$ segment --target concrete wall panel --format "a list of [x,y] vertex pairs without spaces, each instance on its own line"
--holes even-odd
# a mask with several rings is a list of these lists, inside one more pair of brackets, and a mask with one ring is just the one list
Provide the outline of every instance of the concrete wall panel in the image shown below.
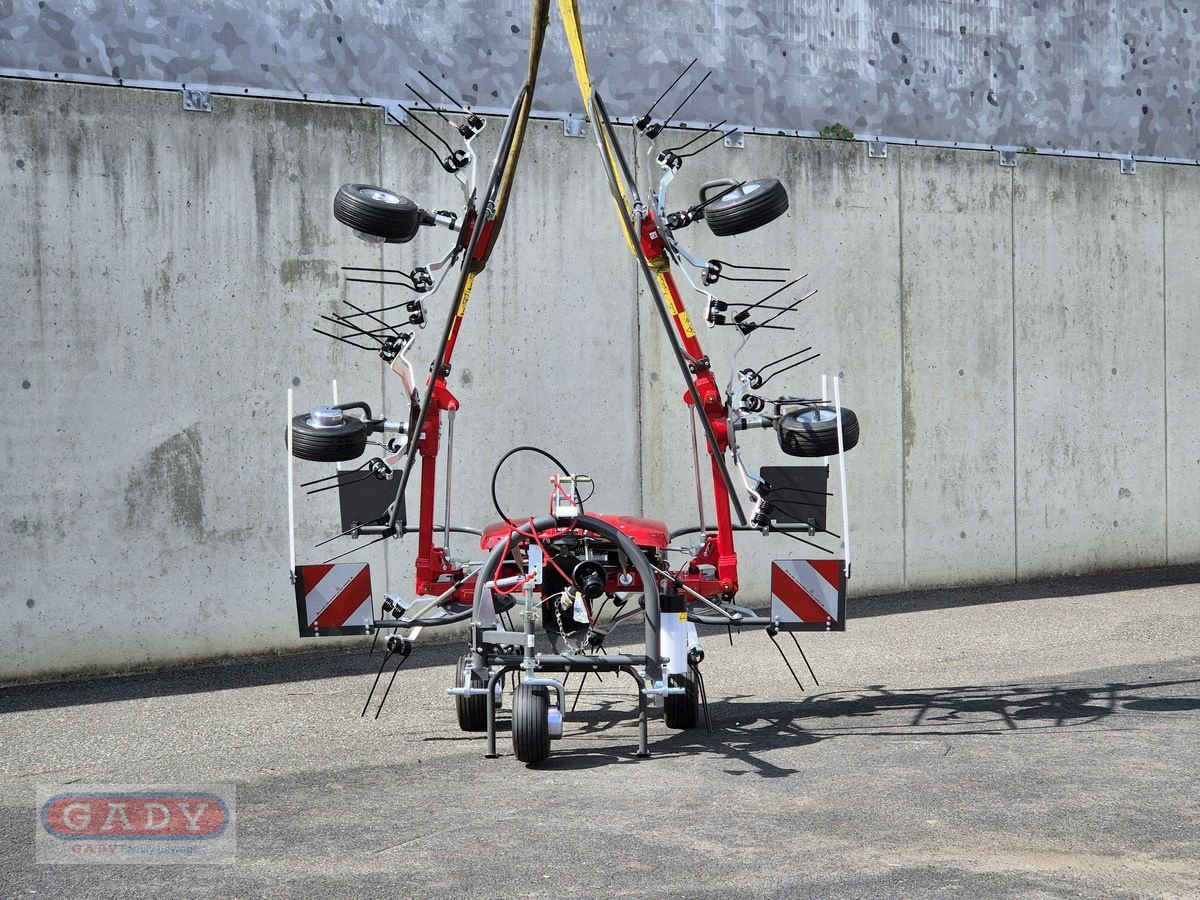
[[[328,215],[336,161],[354,157],[378,166],[379,128],[377,112],[260,101],[219,101],[213,115],[183,112],[175,95],[4,81],[0,153],[6,172],[0,188],[8,214],[2,220],[5,321],[13,338],[2,343],[4,419],[21,426],[3,429],[2,452],[9,475],[1,487],[5,548],[0,583],[10,625],[0,639],[6,677],[74,667],[109,669],[229,653],[255,652],[295,643],[288,577],[282,440],[286,386],[309,392],[311,372],[343,368],[345,353],[307,340],[307,305],[339,290],[336,265],[376,257],[364,244],[312,226]],[[343,390],[378,399],[378,369]]]
[[957,154],[952,151],[898,147],[901,167],[904,390],[905,549],[908,587],[1015,579],[1012,317],[1012,170],[999,167],[991,154]]
[[1166,416],[1167,548],[1165,555],[1171,565],[1200,560],[1200,374],[1200,240],[1200,180],[1188,169],[1170,169],[1163,171],[1164,199],[1164,278],[1166,362],[1165,369]]
[[1018,572],[1020,579],[1045,574],[1161,564],[1165,561],[1163,373],[1162,169],[1144,165],[1135,176],[1122,176],[1115,166],[1097,166],[1084,161],[1035,157],[1021,162],[1015,173],[1016,407]]

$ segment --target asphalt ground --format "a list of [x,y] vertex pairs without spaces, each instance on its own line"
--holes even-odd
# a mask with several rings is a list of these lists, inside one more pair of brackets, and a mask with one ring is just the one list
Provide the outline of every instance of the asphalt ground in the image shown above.
[[[358,717],[379,661],[361,651],[264,658],[151,674],[0,689],[0,895],[15,897],[416,897],[627,896],[640,897],[1200,897],[1200,583],[1200,566],[994,588],[928,592],[853,602],[847,633],[802,637],[820,686],[791,652],[806,689],[798,690],[765,633],[706,636],[704,662],[713,731],[675,732],[652,720],[649,759],[636,759],[636,701],[631,679],[589,681],[547,763],[531,769],[513,759],[506,721],[500,736],[501,759],[485,760],[483,737],[459,733],[447,687],[458,646],[419,645],[378,719]],[[38,784],[193,785],[235,784],[237,862],[223,865],[48,865],[33,862]]]

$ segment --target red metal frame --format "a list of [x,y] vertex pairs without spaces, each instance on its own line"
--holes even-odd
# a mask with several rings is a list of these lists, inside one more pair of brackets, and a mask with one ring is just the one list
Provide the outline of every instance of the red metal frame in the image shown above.
[[[420,495],[415,591],[419,596],[443,594],[449,586],[463,577],[462,567],[453,566],[444,548],[434,543],[434,512],[437,500],[437,464],[444,413],[458,411],[460,404],[445,382],[470,297],[470,285],[459,305],[446,347],[442,372],[431,373],[425,387],[433,394],[422,434],[416,437],[421,462]],[[652,213],[648,211],[642,221],[640,238],[643,251],[656,273],[672,315],[672,321],[684,351],[695,364],[694,383],[703,406],[699,413],[708,418],[722,454],[728,449],[727,411],[717,379],[707,363],[703,350],[669,268],[668,254]],[[736,595],[739,583],[729,493],[710,449],[710,460],[717,531],[704,534],[700,553],[675,575],[682,584],[705,597]],[[599,515],[624,532],[641,547],[659,550],[667,545],[667,528],[659,521],[628,516]],[[486,550],[509,531],[507,525],[496,524],[485,529],[482,545]],[[473,579],[468,579],[456,589],[455,598],[470,603],[474,589]],[[460,234],[469,234],[473,216],[466,221]],[[478,248],[472,265],[482,261],[484,251]],[[684,402],[693,405],[690,391],[684,391]]]

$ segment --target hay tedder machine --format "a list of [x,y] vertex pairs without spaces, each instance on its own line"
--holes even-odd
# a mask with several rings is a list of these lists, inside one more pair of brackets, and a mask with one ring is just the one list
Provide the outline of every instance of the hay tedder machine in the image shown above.
[[[821,379],[820,396],[775,396],[763,390],[774,378],[817,357],[806,347],[754,368],[737,361],[757,331],[795,331],[790,321],[810,293],[790,299],[797,281],[695,254],[681,240],[683,230],[702,221],[716,236],[738,235],[772,223],[789,209],[787,190],[776,178],[708,180],[693,203],[673,210],[668,200],[672,181],[684,164],[727,134],[715,125],[679,146],[663,147],[672,119],[703,82],[687,67],[634,123],[637,145],[647,153],[658,183],[640,186],[624,154],[603,98],[591,85],[576,0],[558,0],[578,81],[623,234],[637,262],[687,391],[700,522],[675,529],[651,519],[586,510],[592,482],[537,447],[509,449],[496,466],[518,452],[541,453],[561,471],[552,479],[548,512],[516,518],[495,504],[500,521],[477,529],[450,524],[454,418],[460,405],[448,386],[452,359],[473,286],[496,248],[527,127],[549,14],[549,0],[533,0],[528,75],[502,128],[491,170],[480,180],[474,142],[488,123],[456,100],[448,87],[427,77],[433,126],[413,117],[406,126],[463,187],[463,209],[432,212],[388,188],[350,182],[334,198],[334,217],[367,242],[406,244],[423,228],[447,229],[449,248],[441,259],[415,268],[354,269],[351,278],[399,286],[409,299],[371,309],[351,304],[314,330],[381,357],[403,385],[404,407],[393,418],[375,415],[366,402],[337,403],[296,415],[289,390],[287,430],[291,571],[301,636],[387,634],[382,661],[363,710],[365,715],[390,660],[397,661],[378,708],[423,631],[457,625],[469,635],[450,687],[462,730],[487,734],[487,756],[496,756],[497,712],[509,708],[514,754],[523,763],[540,763],[563,732],[568,675],[627,673],[638,688],[639,755],[647,755],[647,716],[662,715],[669,728],[686,729],[709,723],[698,626],[765,629],[783,655],[777,636],[802,631],[842,631],[850,560],[844,454],[858,442],[858,419],[841,405],[839,379]],[[367,545],[416,533],[414,599],[386,594],[377,615],[366,563],[340,562],[353,548],[317,565],[296,565],[296,461],[339,464],[339,470],[301,483],[311,492],[337,488],[342,529],[317,547],[342,539],[374,538]],[[773,561],[770,608],[761,612],[740,604],[736,533],[780,534],[820,551],[820,558]],[[723,386],[702,347],[674,275],[681,273],[709,328],[734,328],[737,346]],[[783,455],[809,459],[806,465],[753,465],[739,446],[738,434],[748,429],[773,429]],[[418,358],[413,325],[426,325],[431,296],[450,292],[438,341]],[[720,281],[774,282],[779,285],[761,299],[737,302],[717,298]],[[643,626],[642,652],[613,652],[612,632],[630,620]],[[826,519],[830,466],[836,464],[841,492],[841,534],[828,530]],[[451,556],[451,532],[480,541],[475,560]],[[408,520],[407,489],[419,467],[416,527]],[[444,454],[444,521],[437,524],[439,454]],[[706,522],[702,481],[709,481],[716,522]],[[380,453],[354,468],[340,464],[364,458],[369,444]],[[423,385],[414,373],[427,354],[431,361]],[[826,535],[841,542],[840,554],[819,544]],[[659,106],[676,112],[656,118]]]

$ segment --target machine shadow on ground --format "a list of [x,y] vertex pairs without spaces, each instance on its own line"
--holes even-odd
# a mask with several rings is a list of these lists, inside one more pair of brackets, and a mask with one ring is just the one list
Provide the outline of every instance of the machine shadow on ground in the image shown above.
[[[713,732],[709,735],[702,724],[696,729],[651,737],[650,750],[654,758],[683,757],[701,753],[743,763],[747,770],[763,777],[785,777],[802,771],[777,765],[762,756],[775,751],[795,749],[826,740],[853,737],[962,737],[1094,728],[1132,726],[1147,714],[1200,712],[1200,679],[1166,679],[1136,683],[971,685],[894,690],[880,684],[857,691],[826,692],[795,700],[753,701],[746,695],[710,699],[709,711]],[[540,767],[568,770],[634,762],[636,711],[627,700],[600,695],[569,717],[568,737]],[[595,747],[596,740],[620,728],[621,747]],[[574,739],[584,740],[592,746],[578,746]]]

